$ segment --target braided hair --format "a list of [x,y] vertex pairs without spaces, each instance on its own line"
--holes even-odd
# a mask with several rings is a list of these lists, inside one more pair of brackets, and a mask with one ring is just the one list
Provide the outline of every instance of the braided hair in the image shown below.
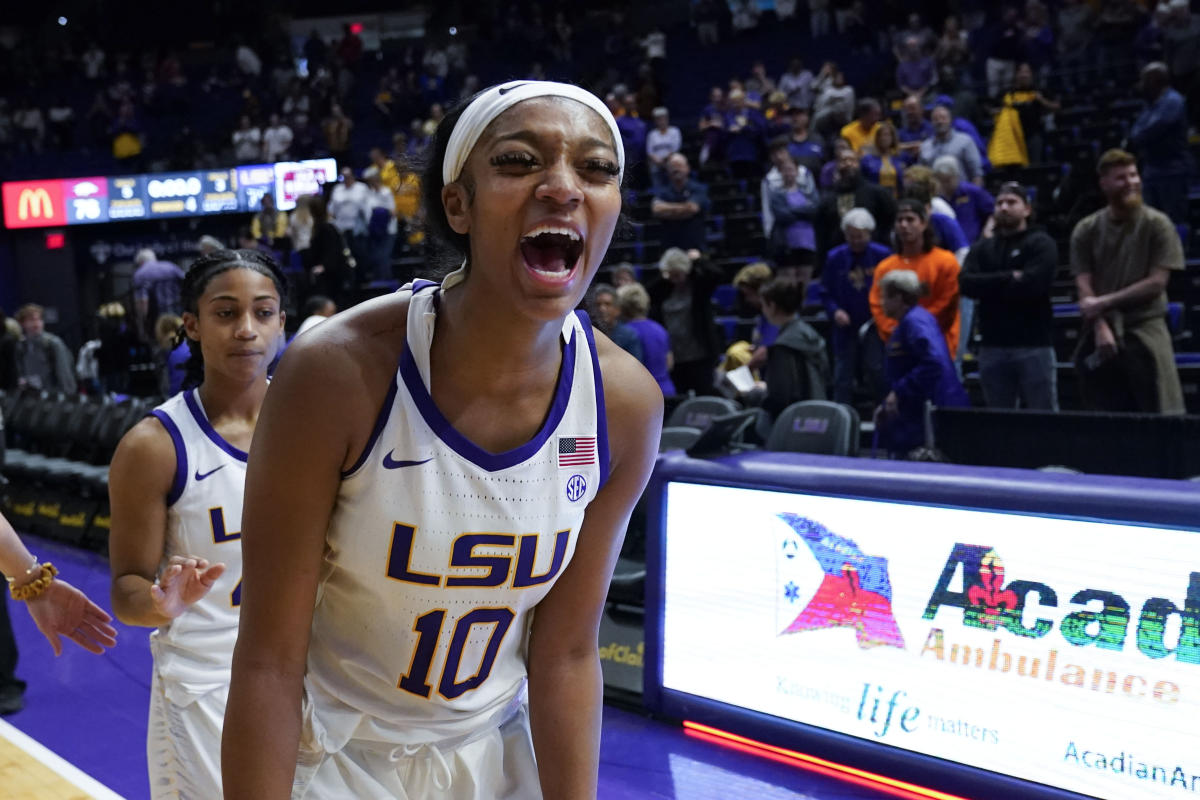
[[[264,275],[274,283],[282,304],[286,297],[288,285],[287,279],[280,266],[273,258],[259,251],[243,249],[232,250],[220,249],[201,256],[190,266],[183,279],[181,289],[181,299],[184,312],[198,315],[199,300],[210,282],[219,275],[234,269],[246,269]],[[189,357],[185,365],[184,389],[193,388],[200,385],[204,378],[204,362],[200,342],[187,336],[185,327],[181,325],[176,334],[174,347],[186,342],[189,349]]]

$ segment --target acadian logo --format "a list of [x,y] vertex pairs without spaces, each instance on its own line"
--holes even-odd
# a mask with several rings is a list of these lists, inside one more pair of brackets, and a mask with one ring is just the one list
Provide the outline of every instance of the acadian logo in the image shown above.
[[[1003,629],[1021,638],[1043,638],[1055,627],[1054,619],[1035,615],[1026,625],[1026,605],[1047,609],[1060,607],[1058,592],[1046,583],[1027,580],[1012,580],[1005,585],[1005,570],[999,555],[990,547],[955,543],[923,615],[925,620],[933,620],[942,606],[962,609],[964,626],[990,630]],[[1136,628],[1136,648],[1149,659],[1162,659],[1172,655],[1180,662],[1200,665],[1200,570],[1190,573],[1183,607],[1168,598],[1151,597],[1142,605]],[[1071,595],[1069,603],[1077,608],[1061,618],[1058,624],[1061,635],[1070,645],[1116,651],[1124,651],[1131,618],[1130,605],[1121,595],[1105,589],[1083,588]],[[1167,622],[1173,616],[1178,616],[1181,624],[1177,643],[1173,649],[1165,641]],[[961,573],[962,591],[953,591],[950,586]]]
[[59,518],[59,523],[65,527],[82,528],[86,525],[86,512],[81,511],[73,514],[62,514]]
[[98,528],[109,530],[110,528],[110,516],[108,515],[96,514],[93,520],[93,525]]
[[12,510],[15,515],[26,517],[31,517],[35,515],[36,504],[32,501],[24,503],[14,503],[12,506]]
[[57,520],[61,513],[61,505],[57,503],[39,503],[37,506],[37,513],[45,518]]

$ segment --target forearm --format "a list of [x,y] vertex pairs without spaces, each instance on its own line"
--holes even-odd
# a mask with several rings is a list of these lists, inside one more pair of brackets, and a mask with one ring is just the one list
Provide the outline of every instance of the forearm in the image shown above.
[[543,797],[559,800],[593,800],[597,792],[602,699],[602,681],[598,653],[594,647],[565,657],[541,668],[531,662],[529,676],[531,726]]
[[126,574],[114,579],[111,592],[111,598],[114,615],[124,624],[155,628],[168,624],[172,620],[155,609],[150,589],[153,582],[140,575]]
[[1165,288],[1164,282],[1154,276],[1150,276],[1104,296],[1105,304],[1108,308],[1120,309],[1128,306],[1141,304],[1153,299],[1162,293]]
[[235,653],[231,686],[226,712],[221,755],[225,799],[284,800],[290,797],[295,773],[301,729],[301,703],[303,692],[303,671],[281,669],[275,665],[249,663],[249,658],[241,658]]
[[34,563],[34,557],[21,541],[7,521],[0,517],[0,573],[19,582],[23,580],[27,571]]

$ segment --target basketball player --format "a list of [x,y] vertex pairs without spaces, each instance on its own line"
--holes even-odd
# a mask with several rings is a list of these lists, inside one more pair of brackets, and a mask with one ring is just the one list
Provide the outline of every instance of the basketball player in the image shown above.
[[267,370],[283,339],[285,280],[274,261],[258,252],[217,250],[198,259],[186,274],[182,288],[184,330],[191,352],[188,374],[203,382],[167,400],[125,435],[114,456],[110,470],[112,602],[117,617],[125,623],[157,628],[150,636],[154,664],[147,749],[152,797],[220,798],[220,740],[233,649],[238,629],[241,574],[240,529],[247,451],[267,387]]
[[619,216],[624,155],[615,121],[596,97],[570,85],[522,80],[485,90],[444,118],[435,136],[433,162],[424,182],[429,224],[463,255],[463,266],[438,285],[425,282],[343,313],[296,340],[278,370],[256,437],[247,481],[244,607],[223,746],[226,798],[265,798],[595,798],[602,708],[597,626],[623,532],[653,464],[661,424],[662,394],[641,365],[574,313],[606,251]]

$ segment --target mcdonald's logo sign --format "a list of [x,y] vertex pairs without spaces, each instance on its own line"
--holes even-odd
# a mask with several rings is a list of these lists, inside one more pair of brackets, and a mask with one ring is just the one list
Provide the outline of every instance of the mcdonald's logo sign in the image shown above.
[[33,181],[4,183],[2,188],[4,219],[7,228],[16,228],[40,227],[67,224],[67,216],[63,200],[61,181],[57,180]]

